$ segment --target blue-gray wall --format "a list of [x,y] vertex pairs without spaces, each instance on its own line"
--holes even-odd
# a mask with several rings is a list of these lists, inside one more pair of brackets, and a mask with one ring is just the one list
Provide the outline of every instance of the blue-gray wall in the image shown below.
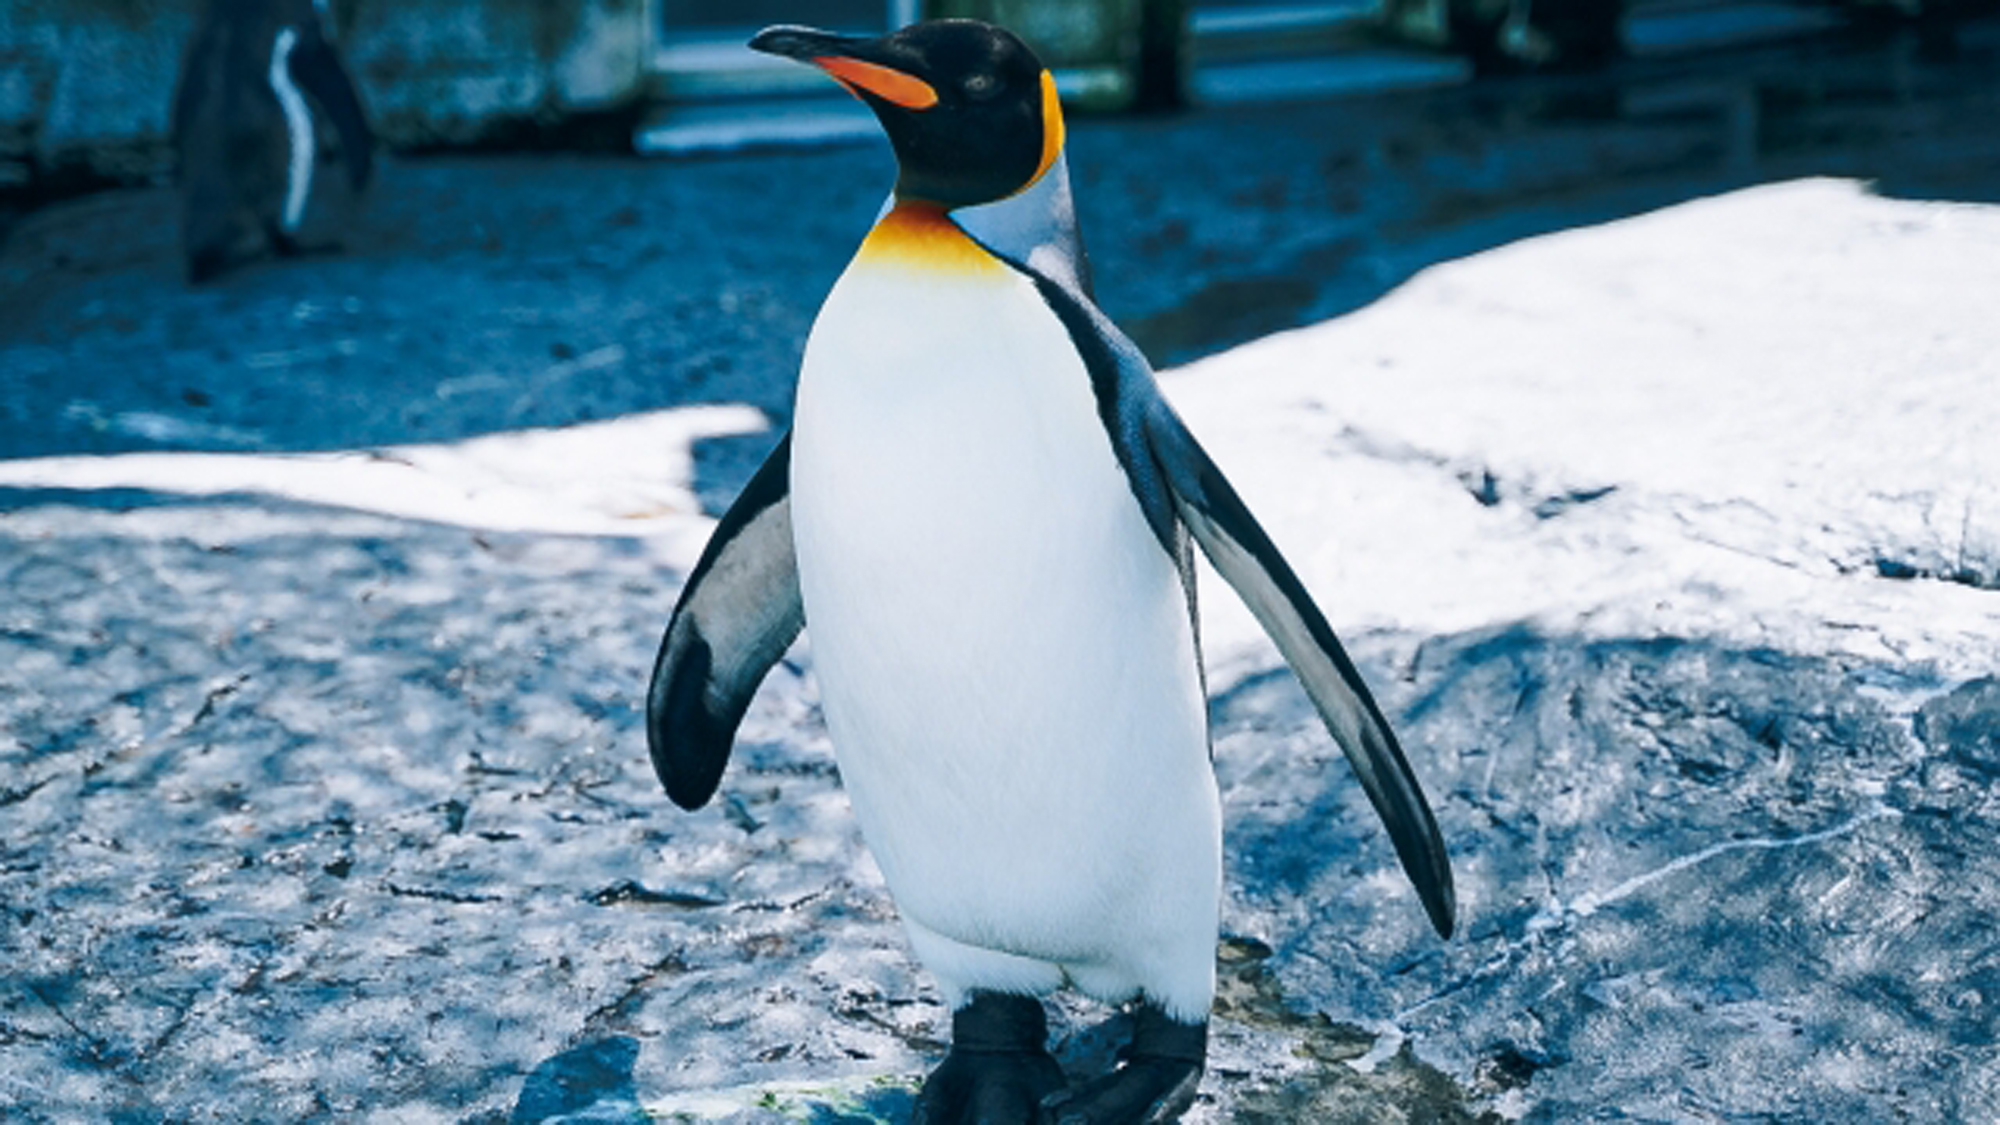
[[[382,139],[396,146],[466,143],[514,123],[560,119],[573,113],[612,109],[635,101],[643,91],[651,0],[333,0],[331,24]],[[202,0],[8,0],[0,5],[0,190],[64,174],[141,180],[167,171],[166,142],[178,59]]]

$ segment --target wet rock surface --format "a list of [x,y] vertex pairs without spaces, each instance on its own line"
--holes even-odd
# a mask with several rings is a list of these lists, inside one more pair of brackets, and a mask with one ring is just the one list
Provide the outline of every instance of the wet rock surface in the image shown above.
[[[752,1087],[771,1103],[897,1119],[949,1022],[909,960],[889,902],[850,822],[798,654],[760,698],[721,797],[698,815],[667,807],[645,765],[635,697],[676,578],[641,541],[504,536],[277,505],[129,497],[127,510],[40,504],[5,521],[4,713],[0,1033],[0,1104],[24,1119],[299,1117],[533,1120],[653,1104],[670,1092]],[[1678,640],[1596,642],[1513,628],[1449,638],[1370,634],[1355,645],[1431,788],[1458,867],[1467,932],[1448,946],[1431,938],[1360,793],[1290,677],[1272,668],[1218,686],[1213,712],[1229,828],[1229,888],[1215,1056],[1196,1121],[1471,1121],[1493,1113],[1567,1121],[1609,1109],[1640,1120],[1748,1113],[1778,1119],[1977,1120],[2000,1111],[1997,801],[1987,771],[2000,705],[1989,679],[1951,687],[1923,670]],[[1107,1065],[1116,1034],[1099,1008],[1067,1001],[1056,1022],[1074,1071]]]
[[[1441,950],[1381,933],[1394,907],[1378,905],[1358,937],[1323,904],[1353,896],[1357,873],[1298,866],[1306,857],[1365,855],[1362,841],[1313,839],[1333,825],[1365,825],[1361,807],[1285,809],[1267,822],[1247,810],[1235,817],[1238,885],[1251,909],[1266,886],[1276,931],[1293,934],[1279,976],[1289,994],[1347,998],[1326,1010],[1391,1010],[1420,1051],[1497,1105],[1532,1091],[1532,1120],[1576,1120],[1607,1112],[1648,1121],[1739,1115],[1781,1120],[1981,1120],[2000,1109],[1992,983],[2000,954],[1991,920],[1995,797],[1989,785],[1964,778],[1910,735],[1907,713],[1940,685],[1910,670],[1674,641],[1592,643],[1511,630],[1419,645],[1401,705],[1406,736],[1420,744],[1461,747],[1453,762],[1427,757],[1432,785],[1449,790],[1448,834],[1470,902],[1466,938]],[[1271,708],[1266,724],[1287,713],[1307,733],[1311,715],[1293,699]],[[1965,707],[1965,688],[1943,698]]]
[[[1,1105],[31,1121],[81,1115],[195,1119],[249,1115],[537,1120],[662,1094],[804,1075],[909,1081],[940,1053],[948,1018],[907,957],[888,897],[859,847],[800,667],[782,666],[753,714],[728,784],[713,806],[689,817],[667,807],[644,761],[635,700],[674,578],[638,541],[540,538],[468,532],[280,505],[127,497],[119,508],[37,505],[6,520],[5,688],[7,845],[0,857],[0,944],[9,986],[0,997]],[[1332,1038],[1331,1056],[1374,1038],[1349,1027],[1342,1037],[1285,1007],[1259,960],[1248,959],[1217,1038],[1218,1106],[1239,1083],[1276,1108],[1310,1095],[1272,1075],[1312,1069],[1277,1047]],[[1107,1013],[1071,1003],[1059,1023],[1073,1068],[1108,1066],[1116,1029],[1090,1030]],[[906,1113],[907,1086],[891,1084],[871,1104]]]

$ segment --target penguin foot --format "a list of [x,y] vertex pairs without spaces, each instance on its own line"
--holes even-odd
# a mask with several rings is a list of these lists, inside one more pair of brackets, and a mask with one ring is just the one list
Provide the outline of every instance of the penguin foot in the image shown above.
[[1073,1091],[1057,1092],[1042,1101],[1040,1125],[1161,1125],[1178,1121],[1193,1103],[1205,1065],[1208,1023],[1188,1024],[1177,1022],[1151,1003],[1143,1003],[1136,1011],[1133,1039],[1122,1055],[1123,1061],[1114,1071]]
[[1035,1125],[1039,1105],[1065,1088],[1065,1077],[1046,1047],[1046,1017],[1040,1001],[1031,997],[976,991],[970,1003],[953,1014],[953,1044],[945,1060],[926,1078],[911,1125]]

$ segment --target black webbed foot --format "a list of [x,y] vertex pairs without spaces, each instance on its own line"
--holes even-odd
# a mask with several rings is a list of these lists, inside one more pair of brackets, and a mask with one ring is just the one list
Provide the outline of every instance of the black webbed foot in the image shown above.
[[926,1078],[911,1125],[1034,1125],[1042,1101],[1066,1088],[1062,1071],[1046,1047],[1046,1017],[1040,1001],[1031,997],[981,992],[953,1015],[953,1042],[946,1059]]
[[1178,1121],[1193,1102],[1205,1066],[1207,1023],[1187,1024],[1177,1022],[1148,1001],[1134,1011],[1134,1033],[1117,1069],[1072,1091],[1059,1091],[1042,1101],[1041,1125],[1156,1125]]

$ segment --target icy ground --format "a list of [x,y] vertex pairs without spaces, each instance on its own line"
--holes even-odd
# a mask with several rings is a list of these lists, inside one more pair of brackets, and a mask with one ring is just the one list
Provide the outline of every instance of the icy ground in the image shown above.
[[[1195,1121],[2000,1119],[2000,800],[2000,601],[2000,208],[1878,200],[1853,183],[1805,180],[1514,245],[1430,270],[1355,316],[1258,342],[1166,376],[1167,389],[1313,587],[1383,699],[1431,793],[1458,867],[1463,935],[1435,941],[1347,769],[1251,622],[1211,575],[1204,607],[1230,864],[1216,1052]],[[899,1120],[947,1025],[846,813],[801,645],[758,698],[719,800],[692,816],[668,805],[646,766],[638,709],[658,630],[708,525],[689,491],[689,443],[757,424],[753,412],[723,405],[425,447],[295,456],[166,454],[0,461],[0,1118],[69,1119],[615,1120],[651,1113],[738,1120]],[[1084,1031],[1064,1048],[1073,1068],[1103,1065],[1106,1035]],[[1058,1021],[1066,1035],[1104,1016],[1076,1003]]]

